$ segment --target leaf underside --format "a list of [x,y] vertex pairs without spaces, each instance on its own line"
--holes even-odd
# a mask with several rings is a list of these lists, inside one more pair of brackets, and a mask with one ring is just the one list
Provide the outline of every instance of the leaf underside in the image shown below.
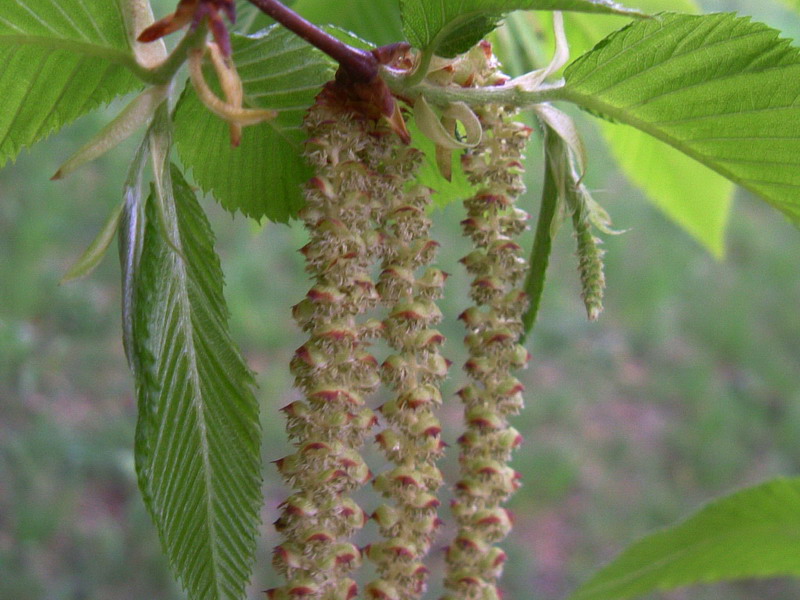
[[[293,34],[280,27],[273,27],[254,37],[233,36],[234,58],[245,88],[245,103],[252,107],[275,109],[280,115],[272,121],[245,128],[240,146],[232,149],[227,124],[206,109],[190,86],[184,91],[176,109],[175,122],[175,138],[180,155],[186,166],[192,168],[194,179],[203,190],[212,194],[228,211],[239,211],[250,217],[284,222],[293,217],[302,205],[301,186],[312,173],[301,157],[301,150],[305,135],[301,127],[304,114],[323,84],[334,76],[332,63],[321,53]],[[207,80],[213,81],[212,69],[206,69]]]
[[578,589],[568,600],[623,600],[656,591],[665,591],[689,585],[739,579],[800,575],[800,478],[775,480],[742,491],[713,502],[679,525],[654,533],[635,543]]
[[800,51],[778,37],[780,33],[768,27],[731,14],[717,14],[698,16],[664,14],[653,20],[637,22],[610,36],[567,68],[563,97],[589,110],[633,126],[667,143],[731,180],[761,196],[787,215],[796,224],[800,224],[800,96]]
[[87,0],[64,0],[57,2],[19,2],[5,3],[0,13],[0,86],[3,109],[0,113],[0,166],[17,156],[21,149],[38,141],[89,111],[141,86],[137,79],[122,64],[131,53],[118,0],[99,2]]
[[508,12],[519,10],[556,10],[625,15],[639,17],[641,13],[609,0],[401,0],[401,12],[404,30],[409,41],[415,47],[432,51],[441,56],[450,57],[468,50],[494,29]]
[[[222,294],[222,274],[210,227],[193,193],[176,168],[172,168],[172,190],[165,189],[163,213],[159,214],[155,193],[148,198],[139,265],[136,276],[133,331],[135,351],[140,368],[136,369],[139,410],[136,439],[136,463],[144,499],[156,524],[170,564],[193,600],[233,600],[242,598],[251,572],[261,501],[258,407],[252,392],[253,378],[229,335],[227,310]],[[181,255],[163,238],[166,230]]]

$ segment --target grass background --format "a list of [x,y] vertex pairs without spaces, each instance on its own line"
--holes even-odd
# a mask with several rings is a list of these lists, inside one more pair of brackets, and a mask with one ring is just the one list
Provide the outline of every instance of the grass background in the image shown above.
[[[525,484],[511,503],[518,525],[509,540],[506,588],[510,599],[556,600],[563,597],[594,569],[650,529],[671,524],[711,497],[781,474],[800,475],[800,276],[800,233],[766,205],[743,192],[736,196],[725,261],[716,261],[645,202],[604,157],[604,149],[590,126],[591,185],[624,234],[606,239],[608,292],[605,312],[598,323],[587,324],[579,295],[571,235],[564,229],[557,240],[538,325],[529,345],[535,359],[522,376],[528,390],[526,412],[513,422],[527,440],[513,462]],[[58,280],[92,238],[120,197],[130,143],[62,182],[49,182],[50,173],[108,119],[109,112],[88,116],[0,172],[0,597],[18,600],[182,599],[170,578],[135,483],[132,448],[136,409],[120,340],[119,270],[113,250],[91,279],[59,287]],[[262,228],[223,212],[209,198],[205,203],[215,229],[226,278],[233,333],[258,376],[265,442],[264,523],[251,597],[270,585],[269,551],[278,540],[269,525],[285,490],[269,462],[287,453],[279,408],[295,398],[286,364],[302,338],[289,319],[289,307],[301,298],[308,284],[297,249],[305,242],[302,229],[275,225]],[[435,213],[442,266],[453,274],[444,304],[447,356],[456,363],[446,387],[449,398],[462,381],[461,326],[453,318],[465,307],[467,279],[455,261],[467,251],[458,231],[459,206]],[[783,600],[800,594],[797,582],[781,580],[704,587],[651,597],[675,600]],[[770,5],[757,16],[790,32],[800,31],[797,17]],[[531,150],[530,192],[523,207],[535,213],[540,168],[536,150]],[[454,400],[443,412],[446,440],[453,443],[460,426],[459,406]],[[442,467],[452,474],[455,460],[451,456]],[[751,8],[753,3],[726,3],[726,7]]]

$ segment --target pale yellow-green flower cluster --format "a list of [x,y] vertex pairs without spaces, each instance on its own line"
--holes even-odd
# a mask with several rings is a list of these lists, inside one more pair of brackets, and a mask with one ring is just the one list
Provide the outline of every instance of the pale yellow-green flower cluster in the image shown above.
[[[395,466],[375,477],[374,486],[390,503],[379,506],[373,516],[384,539],[370,545],[366,553],[375,564],[379,577],[366,585],[365,596],[374,600],[408,600],[419,598],[425,591],[428,570],[423,563],[439,525],[437,492],[442,482],[442,475],[435,463],[444,448],[440,437],[441,427],[435,412],[442,400],[438,384],[446,376],[449,364],[438,352],[444,336],[434,327],[443,317],[435,302],[441,295],[446,276],[441,270],[427,266],[432,261],[438,244],[429,238],[430,221],[426,214],[431,198],[431,190],[418,186],[390,198],[384,240],[387,251],[377,287],[383,301],[390,309],[384,321],[384,336],[393,352],[382,365],[382,380],[396,395],[379,409],[388,426],[375,437],[384,454]],[[405,150],[406,160],[418,162],[417,150]]]
[[364,525],[368,517],[349,495],[373,478],[359,450],[377,419],[364,400],[380,383],[379,365],[367,349],[371,339],[381,334],[382,322],[363,316],[380,301],[371,270],[384,253],[383,234],[375,224],[384,222],[388,208],[386,199],[401,193],[414,165],[397,157],[402,146],[394,133],[367,116],[342,86],[332,82],[322,91],[304,121],[309,137],[305,154],[317,173],[305,187],[306,206],[300,214],[311,237],[302,252],[314,284],[304,299],[292,309],[294,318],[310,338],[296,352],[290,366],[297,386],[306,397],[285,407],[288,433],[296,452],[276,462],[279,470],[294,492],[284,503],[276,527],[285,539],[274,551],[273,564],[286,579],[286,584],[267,593],[274,600],[294,599],[347,600],[356,596],[359,588],[349,574],[361,563],[361,550],[351,542],[352,535]]
[[462,164],[467,176],[479,191],[466,201],[467,217],[462,223],[464,233],[472,239],[476,249],[461,260],[473,278],[470,293],[475,304],[460,316],[468,331],[465,341],[470,355],[464,366],[472,381],[459,392],[465,411],[466,432],[459,438],[461,477],[456,484],[452,509],[459,529],[447,552],[448,571],[446,576],[447,600],[495,600],[501,596],[496,585],[507,556],[496,544],[510,532],[512,517],[503,504],[519,486],[518,475],[508,464],[513,449],[522,442],[521,435],[508,424],[508,417],[519,412],[523,405],[523,384],[511,373],[526,366],[530,355],[518,341],[523,331],[522,318],[528,303],[522,286],[527,266],[515,237],[525,230],[528,214],[515,207],[515,201],[525,190],[522,180],[523,152],[531,132],[527,126],[509,119],[512,115],[504,107],[489,105],[476,110],[484,131],[482,142],[465,155]]

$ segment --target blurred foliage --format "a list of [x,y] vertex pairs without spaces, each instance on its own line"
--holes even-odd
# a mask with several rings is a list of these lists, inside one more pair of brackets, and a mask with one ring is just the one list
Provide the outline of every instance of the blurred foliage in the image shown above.
[[[800,234],[773,210],[743,192],[736,196],[727,241],[727,258],[719,263],[647,203],[610,163],[596,130],[587,131],[592,165],[588,182],[625,234],[606,239],[608,288],[605,312],[598,323],[588,324],[579,295],[572,239],[564,229],[556,240],[537,328],[529,344],[535,360],[525,373],[528,408],[514,423],[527,440],[514,461],[526,484],[511,503],[518,524],[508,543],[507,598],[561,599],[593,569],[650,529],[671,523],[715,495],[780,474],[800,474],[800,384],[800,279],[797,275]],[[132,456],[135,404],[120,339],[119,272],[113,251],[90,279],[58,287],[58,280],[91,239],[119,200],[130,144],[59,183],[47,181],[58,165],[107,120],[109,112],[89,116],[0,172],[0,578],[0,598],[23,600],[182,599],[171,580],[136,487]],[[287,453],[280,407],[296,398],[287,364],[302,338],[289,317],[290,306],[301,298],[307,283],[298,249],[305,242],[302,229],[275,224],[262,229],[207,202],[226,276],[233,330],[259,380],[267,462]],[[459,344],[464,331],[454,317],[465,307],[467,278],[455,261],[466,251],[459,232],[460,208],[454,205],[435,213],[442,266],[453,274],[444,304],[445,355],[456,362],[446,392],[449,398],[463,380]],[[649,600],[782,600],[800,595],[800,584],[789,580],[714,586],[655,596]],[[264,528],[251,598],[270,585],[269,552],[277,539],[271,528],[283,490],[279,479],[268,468],[265,485]],[[541,170],[539,151],[531,147],[527,209],[536,212]],[[460,427],[460,406],[453,400],[444,408],[445,438],[452,445]],[[793,32],[800,31],[797,19],[785,11],[759,17]],[[451,474],[456,466],[452,455],[442,467]]]

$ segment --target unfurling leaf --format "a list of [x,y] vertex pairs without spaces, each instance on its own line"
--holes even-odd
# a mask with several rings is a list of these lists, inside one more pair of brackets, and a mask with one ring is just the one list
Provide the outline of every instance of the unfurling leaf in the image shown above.
[[[414,114],[418,127],[426,135],[438,146],[449,150],[471,148],[475,147],[480,141],[482,132],[480,122],[474,112],[463,102],[454,103],[445,109],[441,117],[435,113],[428,103],[424,96],[420,96],[415,103]],[[466,136],[462,139],[456,138],[455,125],[456,121],[462,123],[466,131]],[[446,119],[454,126],[448,128],[443,125],[442,119]]]
[[159,105],[166,100],[168,93],[168,86],[155,86],[148,89],[131,101],[125,109],[62,165],[52,177],[53,180],[62,179],[85,164],[92,161],[118,145],[129,137],[152,118]]
[[123,202],[112,212],[104,226],[86,250],[81,256],[65,274],[62,278],[59,283],[62,284],[87,276],[98,266],[109,247],[118,229],[124,206]]
[[524,288],[529,300],[529,306],[522,318],[523,326],[523,343],[534,326],[540,306],[556,227],[554,226],[559,212],[559,204],[563,204],[563,170],[566,165],[561,164],[565,153],[563,140],[550,129],[545,128],[545,159],[543,185],[539,212],[533,246],[531,252]]

